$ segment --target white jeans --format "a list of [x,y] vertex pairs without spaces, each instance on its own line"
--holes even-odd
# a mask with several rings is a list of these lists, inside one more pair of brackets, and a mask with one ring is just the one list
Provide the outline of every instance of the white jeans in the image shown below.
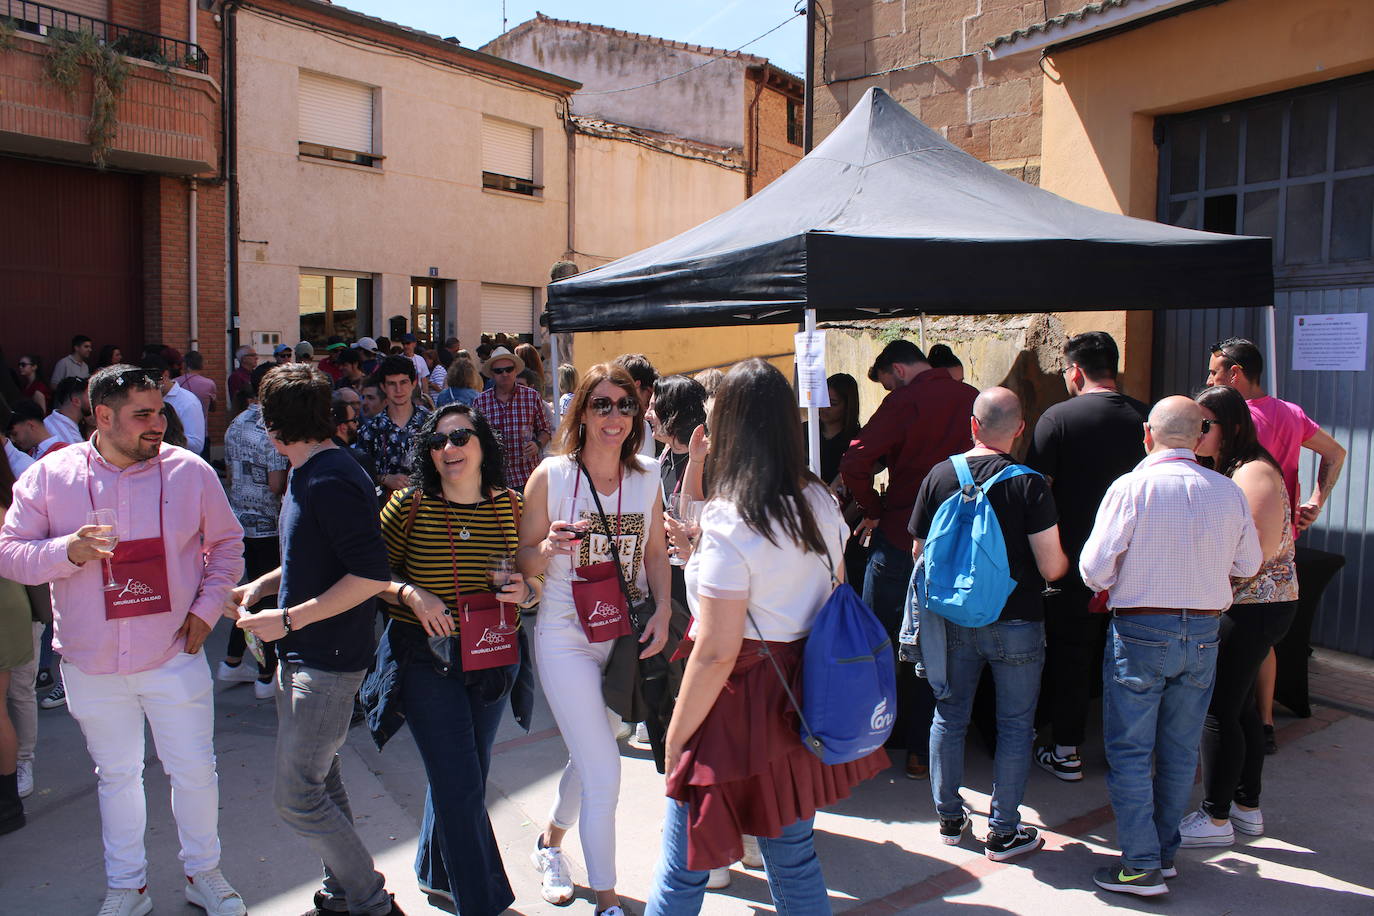
[[142,888],[146,883],[147,860],[144,843],[146,808],[143,780],[145,715],[151,728],[158,756],[171,782],[171,803],[181,845],[180,857],[188,876],[219,866],[221,848],[217,832],[219,798],[213,740],[213,683],[204,653],[179,654],[160,667],[130,675],[86,675],[65,659],[61,662],[69,710],[80,725],[96,768],[107,881],[112,888]]
[[543,692],[570,754],[561,778],[549,820],[556,826],[568,830],[581,819],[579,832],[591,888],[595,891],[612,890],[615,885],[615,815],[620,783],[620,753],[607,716],[602,691],[602,673],[610,657],[613,641],[589,643],[575,617],[559,619],[550,613],[540,612],[535,636],[537,667]]

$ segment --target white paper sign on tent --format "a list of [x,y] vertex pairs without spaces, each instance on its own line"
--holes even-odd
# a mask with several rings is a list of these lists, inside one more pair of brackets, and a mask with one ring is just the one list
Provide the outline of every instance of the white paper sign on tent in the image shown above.
[[1292,368],[1297,371],[1310,370],[1362,371],[1366,369],[1368,315],[1364,313],[1302,315],[1294,317],[1292,353]]
[[828,388],[826,382],[826,343],[824,330],[813,332],[800,332],[795,335],[796,364],[798,395],[798,402],[800,407],[829,407]]

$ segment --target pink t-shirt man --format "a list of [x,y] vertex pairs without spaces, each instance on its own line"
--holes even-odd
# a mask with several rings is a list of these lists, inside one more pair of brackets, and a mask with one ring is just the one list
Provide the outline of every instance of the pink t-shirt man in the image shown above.
[[180,385],[193,393],[201,403],[203,413],[208,425],[208,415],[217,393],[217,385],[213,380],[205,376],[191,372],[187,372],[177,379]]
[[1281,467],[1292,513],[1295,521],[1300,500],[1298,495],[1299,481],[1298,465],[1302,444],[1320,430],[1319,425],[1308,417],[1298,404],[1265,395],[1247,402],[1260,444],[1276,459]]

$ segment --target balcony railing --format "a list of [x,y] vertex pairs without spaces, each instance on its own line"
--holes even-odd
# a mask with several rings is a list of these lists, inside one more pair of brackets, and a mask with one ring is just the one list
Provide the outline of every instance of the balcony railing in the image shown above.
[[99,40],[124,56],[142,60],[161,66],[190,70],[202,73],[208,72],[208,56],[200,46],[189,42],[128,27],[25,0],[0,0],[0,21],[7,20],[17,32],[45,36],[54,32],[91,32]]

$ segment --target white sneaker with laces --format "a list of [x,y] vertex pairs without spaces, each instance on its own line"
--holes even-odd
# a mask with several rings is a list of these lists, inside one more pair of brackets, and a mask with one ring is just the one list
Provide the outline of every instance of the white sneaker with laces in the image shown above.
[[711,890],[722,889],[730,886],[731,882],[731,874],[728,867],[710,869],[706,888]]
[[747,868],[754,869],[764,868],[764,864],[757,837],[749,835],[742,835],[743,854],[739,862]]
[[1195,810],[1186,816],[1180,824],[1181,846],[1185,848],[1214,847],[1230,846],[1234,844],[1234,830],[1230,822],[1222,826],[1215,825],[1210,817],[1203,810]]
[[256,680],[259,673],[255,665],[245,658],[237,665],[233,666],[221,661],[218,667],[216,677],[219,681],[229,683],[248,683]]
[[1229,820],[1235,830],[1250,836],[1262,836],[1264,832],[1264,823],[1261,809],[1244,810],[1233,804],[1230,810]]
[[108,888],[106,896],[97,916],[145,916],[153,910],[152,901],[145,888],[140,889],[124,888]]
[[31,760],[22,760],[17,762],[17,780],[18,794],[19,798],[25,798],[32,794],[34,787],[33,764]]
[[205,910],[208,916],[245,916],[247,911],[243,899],[226,880],[219,869],[215,868],[201,872],[194,876],[188,876],[188,882],[185,888],[185,895],[188,902]]
[[270,680],[266,682],[259,680],[254,680],[254,695],[256,699],[261,700],[271,699],[275,697],[276,689],[275,680]]
[[541,895],[546,902],[556,905],[565,904],[573,898],[574,890],[569,869],[561,847],[549,847],[538,845],[531,855],[532,864],[541,875]]
[[641,748],[646,748],[651,747],[651,744],[646,723],[641,722],[636,725],[634,734],[631,738],[629,743],[634,746]]

